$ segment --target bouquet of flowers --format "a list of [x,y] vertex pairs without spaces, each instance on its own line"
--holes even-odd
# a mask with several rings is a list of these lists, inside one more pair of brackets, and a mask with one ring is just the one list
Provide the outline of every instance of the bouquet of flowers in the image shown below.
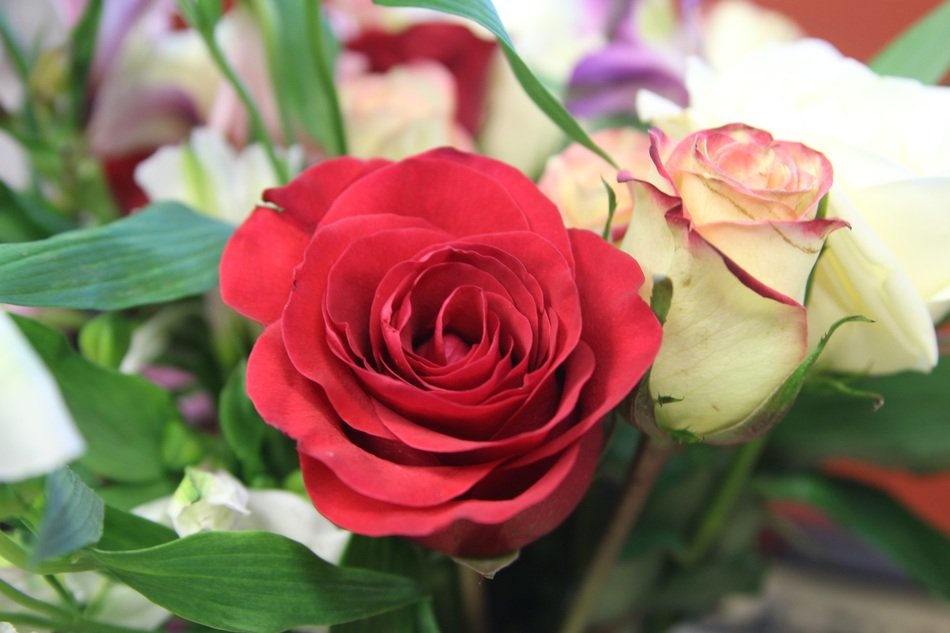
[[[906,497],[950,472],[946,317],[950,311],[950,90],[937,84],[950,67],[950,2],[940,3],[865,65],[802,33],[786,17],[745,2],[428,0],[3,0],[0,14],[0,632],[131,633],[137,631],[337,632],[692,631],[741,613],[785,630],[817,630],[789,600],[789,569],[875,570],[882,585],[908,592],[940,617],[950,596],[950,531],[940,498]],[[866,619],[840,631],[871,631]]]

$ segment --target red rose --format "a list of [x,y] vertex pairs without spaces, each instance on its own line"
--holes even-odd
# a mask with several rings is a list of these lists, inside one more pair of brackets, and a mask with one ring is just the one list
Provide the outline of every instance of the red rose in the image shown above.
[[402,535],[456,556],[493,556],[521,547],[557,526],[579,502],[592,476],[602,443],[601,418],[630,392],[658,352],[661,328],[637,292],[644,278],[635,261],[588,231],[564,229],[555,206],[516,169],[483,157],[441,148],[398,163],[341,158],[317,164],[287,186],[266,191],[264,199],[280,208],[259,207],[231,238],[220,265],[224,301],[267,326],[251,354],[247,374],[248,393],[264,419],[297,440],[305,483],[317,509],[339,526],[368,536]]
[[397,65],[415,61],[430,60],[440,63],[451,73],[455,80],[457,110],[455,118],[470,134],[475,134],[481,122],[488,78],[489,64],[497,47],[495,43],[478,37],[463,25],[440,23],[420,23],[412,26],[398,33],[370,30],[347,42],[346,48],[367,55],[372,72],[384,72]]

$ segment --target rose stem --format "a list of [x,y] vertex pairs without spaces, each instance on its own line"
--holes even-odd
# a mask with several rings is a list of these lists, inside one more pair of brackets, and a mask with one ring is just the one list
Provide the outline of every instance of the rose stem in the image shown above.
[[673,449],[673,445],[652,439],[644,433],[629,471],[614,515],[587,569],[580,587],[571,603],[560,633],[583,633],[592,610],[614,564],[645,503]]
[[682,566],[691,566],[702,558],[721,530],[723,524],[728,517],[739,496],[746,487],[746,483],[765,445],[765,437],[761,437],[740,446],[737,450],[726,474],[713,499],[707,507],[696,531],[688,544],[676,558]]
[[457,565],[460,595],[466,620],[469,626],[470,633],[486,633],[490,632],[489,621],[488,602],[485,593],[484,583],[486,579],[479,573],[463,565]]

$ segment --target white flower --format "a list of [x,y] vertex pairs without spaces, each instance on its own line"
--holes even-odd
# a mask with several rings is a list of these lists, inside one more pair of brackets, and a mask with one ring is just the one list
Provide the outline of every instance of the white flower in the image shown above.
[[201,531],[216,530],[234,530],[241,516],[250,514],[247,507],[248,492],[240,482],[226,471],[209,472],[193,468],[187,468],[184,478],[168,503],[165,511],[175,530],[181,536],[187,536]]
[[946,252],[950,237],[950,88],[925,86],[913,80],[879,76],[855,60],[846,58],[820,40],[804,40],[791,44],[773,46],[717,72],[697,60],[691,60],[686,77],[691,106],[684,110],[653,95],[643,95],[638,102],[639,114],[673,135],[738,121],[765,129],[778,137],[800,141],[826,154],[834,167],[834,184],[830,196],[829,215],[847,220],[853,229],[832,234],[816,269],[809,306],[809,333],[812,344],[840,317],[862,314],[876,323],[848,326],[835,334],[819,363],[832,370],[875,374],[931,369],[939,359],[934,324],[950,311],[950,259]]
[[790,42],[803,37],[800,28],[784,14],[763,8],[747,0],[723,0],[710,6],[702,27],[702,41],[703,57],[715,68],[722,68],[737,62],[774,42]]
[[303,544],[325,561],[338,563],[351,533],[335,526],[317,512],[310,502],[296,494],[282,490],[248,490],[230,474],[224,471],[209,472],[197,469],[188,469],[185,479],[172,497],[155,500],[133,510],[136,514],[174,528],[181,537],[203,530],[267,531],[281,535]]
[[85,444],[77,429],[49,370],[10,317],[5,312],[0,312],[0,439],[0,482],[20,480],[47,473],[79,457],[85,451]]
[[[263,190],[278,184],[278,180],[262,146],[253,144],[238,152],[217,132],[208,128],[198,128],[192,132],[190,140],[179,145],[163,147],[136,168],[135,180],[152,201],[172,200],[181,202],[204,214],[238,225],[253,209],[260,199]],[[296,172],[302,159],[298,148],[287,153],[292,172]]]

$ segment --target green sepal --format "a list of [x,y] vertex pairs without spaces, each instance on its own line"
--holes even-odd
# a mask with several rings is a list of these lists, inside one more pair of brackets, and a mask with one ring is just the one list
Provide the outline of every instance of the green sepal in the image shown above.
[[610,241],[612,223],[617,207],[617,199],[616,194],[612,187],[605,179],[601,178],[608,200],[608,214],[602,234],[604,240]]

